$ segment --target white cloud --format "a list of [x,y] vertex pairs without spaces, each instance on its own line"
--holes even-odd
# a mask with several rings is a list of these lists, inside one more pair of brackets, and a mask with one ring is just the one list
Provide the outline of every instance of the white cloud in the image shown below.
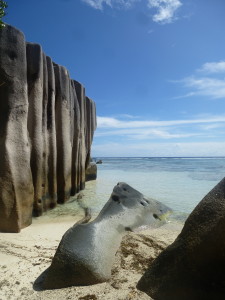
[[155,8],[157,9],[157,13],[153,16],[153,21],[164,24],[167,23],[172,23],[176,18],[175,16],[176,12],[181,5],[182,5],[181,1],[177,0],[148,0],[148,7],[151,8]]
[[136,116],[129,114],[117,114],[113,116],[116,118],[131,119],[138,119],[139,117],[140,116]]
[[101,137],[106,136],[104,137],[117,136],[124,136],[129,139],[139,140],[156,139],[154,138],[163,139],[185,138],[190,137],[197,136],[200,134],[194,133],[180,133],[168,132],[170,131],[174,131],[170,129],[164,129],[164,130],[157,128],[126,128],[128,129],[107,130],[102,131],[98,131],[95,133],[95,137]]
[[105,4],[111,6],[112,6],[111,4],[111,0],[81,0],[85,3],[96,9],[98,9],[102,10],[103,8],[103,4]]
[[[184,98],[195,96],[205,96],[214,99],[218,99],[225,98],[225,78],[221,78],[221,73],[225,73],[225,61],[218,62],[208,62],[202,65],[201,68],[197,69],[195,73],[191,76],[175,81],[170,82],[177,83],[182,83],[185,87],[190,89],[190,92],[178,97],[174,97],[175,99]],[[207,76],[199,75],[202,73]]]
[[85,3],[96,9],[102,10],[103,9],[103,5],[107,5],[111,7],[118,6],[127,8],[131,7],[134,3],[140,1],[138,0],[81,0]]
[[225,61],[221,61],[219,62],[208,62],[204,64],[203,65],[198,71],[200,72],[207,73],[225,73]]
[[209,123],[216,123],[225,122],[225,115],[220,115],[222,116],[213,116],[205,118],[193,119],[179,120],[157,121],[146,120],[142,121],[135,121],[119,120],[115,118],[109,117],[104,117],[98,116],[97,119],[98,128],[129,128],[160,127],[174,126],[181,125]]
[[135,119],[135,116],[131,119],[97,116],[98,127],[95,136],[92,151],[92,156],[181,156],[221,156],[225,155],[225,143],[223,142],[225,133],[225,115],[201,115],[191,119],[175,120],[145,120]]
[[211,123],[213,124],[202,125],[201,128],[206,131],[208,131],[212,129],[224,128],[225,127],[225,123]]
[[[98,126],[95,135],[96,139],[106,138],[110,140],[123,138],[124,143],[131,140],[135,141],[146,140],[156,140],[160,141],[167,140],[184,140],[196,138],[204,140],[209,139],[220,138],[224,136],[225,119],[225,115],[217,116],[210,115],[200,118],[181,120],[162,120],[158,121],[146,120],[123,120],[111,117],[102,117],[98,116],[97,119]],[[220,127],[220,131],[216,130]]]
[[181,98],[195,96],[206,96],[215,99],[225,98],[225,79],[221,79],[206,77],[200,77],[190,76],[192,77],[183,78],[185,79],[181,80],[185,86],[186,87],[193,89],[192,92],[188,93],[186,95],[176,98]]
[[[181,0],[145,0],[145,2],[147,1],[147,8],[152,9],[156,9],[157,11],[153,16],[153,21],[157,23],[164,24],[171,23],[176,20],[176,14],[177,10],[182,6]],[[112,8],[117,7],[127,8],[131,8],[134,4],[144,0],[80,0],[87,4],[96,9],[103,10],[105,4]],[[149,31],[150,34],[153,31]]]

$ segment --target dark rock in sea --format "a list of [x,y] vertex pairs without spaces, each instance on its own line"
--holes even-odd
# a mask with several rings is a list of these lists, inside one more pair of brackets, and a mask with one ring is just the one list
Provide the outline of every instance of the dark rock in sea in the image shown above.
[[86,170],[86,181],[96,180],[97,176],[97,167],[96,163],[92,162],[90,162]]
[[71,79],[67,69],[52,62],[51,58],[44,54],[40,45],[26,42],[23,33],[7,24],[0,32],[0,153],[0,231],[15,232],[31,224],[32,215],[39,216],[45,211],[54,207],[59,203],[63,203],[68,200],[70,196],[75,194],[85,187],[85,172],[90,158],[91,146],[96,125],[96,112],[95,103],[85,95],[85,89],[80,83]]
[[161,253],[150,266],[138,283],[137,288],[146,293],[154,299],[161,300],[190,300],[211,299],[222,300],[225,296],[225,240],[224,236],[225,228],[225,178],[209,192],[197,206],[186,221],[182,231],[174,243]]
[[96,164],[102,164],[104,162],[102,160],[98,160],[97,159]]
[[86,224],[76,224],[67,231],[62,238],[52,262],[51,266],[39,277],[43,279],[42,288],[47,289],[54,289],[77,285],[90,285],[104,282],[110,279],[112,266],[115,259],[115,254],[119,247],[123,236],[125,235],[127,231],[131,231],[143,225],[148,225],[159,226],[163,224],[160,220],[163,215],[171,210],[160,202],[145,198],[142,194],[125,183],[118,183],[114,188],[110,198],[94,221]]

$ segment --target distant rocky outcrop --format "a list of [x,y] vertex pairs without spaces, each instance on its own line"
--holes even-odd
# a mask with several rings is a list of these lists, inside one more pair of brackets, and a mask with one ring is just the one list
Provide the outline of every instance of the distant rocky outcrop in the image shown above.
[[101,159],[99,160],[98,161],[97,159],[96,164],[102,164],[103,163]]
[[23,33],[7,24],[6,27],[0,30],[0,231],[11,232],[19,232],[23,228],[31,224],[33,214],[38,217],[42,212],[54,207],[59,203],[63,203],[71,196],[83,189],[85,185],[85,171],[90,160],[90,154],[93,135],[96,128],[96,112],[95,103],[89,98],[85,96],[85,88],[78,82],[71,79],[67,69],[52,62],[51,58],[45,55],[40,45],[26,42]]
[[224,236],[225,228],[225,178],[210,191],[196,207],[187,220],[181,233],[173,244],[172,244],[157,257],[146,272],[142,277],[137,286],[140,290],[145,292],[154,299],[161,300],[184,300],[215,299],[220,300],[224,299],[225,295],[225,240]]

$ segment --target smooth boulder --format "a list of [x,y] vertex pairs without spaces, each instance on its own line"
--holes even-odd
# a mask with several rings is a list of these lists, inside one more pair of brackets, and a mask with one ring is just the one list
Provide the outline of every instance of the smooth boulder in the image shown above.
[[105,205],[95,220],[86,224],[76,224],[65,233],[59,245],[51,264],[50,268],[46,270],[43,279],[42,288],[47,289],[53,289],[62,288],[75,285],[89,285],[104,282],[110,279],[112,266],[115,258],[115,254],[119,247],[122,239],[125,233],[143,225],[148,225],[157,226],[162,224],[161,219],[170,209],[159,202],[146,198],[142,194],[125,183],[118,183],[114,188],[110,198]]
[[225,178],[209,192],[197,206],[186,221],[182,231],[174,243],[160,254],[138,282],[137,288],[146,293],[154,299],[161,300],[185,300],[214,299],[219,300],[225,299],[225,210]]

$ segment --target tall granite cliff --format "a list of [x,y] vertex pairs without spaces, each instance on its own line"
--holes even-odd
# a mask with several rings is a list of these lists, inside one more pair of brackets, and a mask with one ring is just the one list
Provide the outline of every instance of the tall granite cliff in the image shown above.
[[23,33],[12,26],[8,25],[0,31],[0,231],[7,232],[18,232],[23,228],[31,224],[33,215],[40,216],[42,212],[55,207],[57,203],[64,203],[71,196],[85,188],[85,171],[89,163],[91,147],[94,132],[96,128],[96,112],[95,103],[89,98],[85,96],[85,88],[78,82],[71,79],[67,69],[52,62],[51,58],[44,54],[40,45],[26,42]]

